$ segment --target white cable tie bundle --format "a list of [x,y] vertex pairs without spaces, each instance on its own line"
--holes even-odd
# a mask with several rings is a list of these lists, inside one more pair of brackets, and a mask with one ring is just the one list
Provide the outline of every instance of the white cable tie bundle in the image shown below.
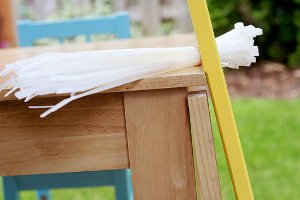
[[[97,93],[141,79],[147,76],[159,73],[187,67],[196,66],[201,62],[201,57],[197,46],[192,45],[188,47],[168,48],[150,48],[92,51],[67,53],[54,53],[44,54],[27,59],[21,60],[15,63],[6,65],[4,70],[0,74],[2,76],[10,76],[9,80],[0,86],[0,90],[9,88],[11,90],[4,96],[6,96],[18,90],[14,95],[19,99],[25,99],[26,102],[37,96],[53,94],[63,94],[70,93],[70,97],[63,100],[57,104],[52,106],[30,106],[30,108],[50,108],[40,116],[45,117],[51,113],[56,111],[72,101],[89,95]],[[262,34],[262,30],[251,26],[244,26],[243,23],[236,23],[234,29],[217,38],[216,40],[222,65],[226,67],[235,68],[242,66],[248,66],[257,61],[255,57],[259,55],[257,46],[254,46],[254,37]]]

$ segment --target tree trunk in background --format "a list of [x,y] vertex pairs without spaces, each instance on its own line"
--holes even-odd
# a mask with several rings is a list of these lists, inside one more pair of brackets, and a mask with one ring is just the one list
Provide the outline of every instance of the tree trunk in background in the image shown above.
[[0,3],[0,42],[7,42],[8,46],[12,47],[17,46],[17,42],[16,23],[16,14],[15,10],[17,6],[16,1],[14,0],[1,0]]

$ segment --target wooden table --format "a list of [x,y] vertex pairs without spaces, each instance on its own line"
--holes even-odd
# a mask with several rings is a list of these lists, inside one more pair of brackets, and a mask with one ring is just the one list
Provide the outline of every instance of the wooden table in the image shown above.
[[[200,67],[192,67],[150,77],[105,92],[77,100],[68,105],[44,119],[38,118],[42,110],[28,109],[28,105],[50,105],[59,101],[62,97],[55,96],[35,99],[28,103],[0,97],[0,176],[90,171],[112,169],[132,169],[132,176],[135,200],[166,200],[173,199],[184,200],[203,199],[221,199],[209,113],[206,91],[190,92],[189,88],[196,86],[206,86],[205,74]],[[45,52],[49,52],[144,47],[159,47],[182,46],[194,44],[195,40],[194,35],[185,35],[160,38],[151,38],[113,42],[94,43],[88,44],[1,50],[0,55],[0,65]]]

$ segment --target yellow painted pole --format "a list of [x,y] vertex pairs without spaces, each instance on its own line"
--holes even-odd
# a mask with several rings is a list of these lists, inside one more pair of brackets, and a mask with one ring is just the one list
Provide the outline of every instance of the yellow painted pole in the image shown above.
[[217,48],[214,34],[210,18],[206,0],[188,0],[190,11],[200,50],[204,69],[207,77],[214,108],[216,115],[219,129],[228,165],[229,165],[230,172],[236,197],[239,200],[252,200],[254,199],[243,154],[238,132],[235,121],[229,96]]

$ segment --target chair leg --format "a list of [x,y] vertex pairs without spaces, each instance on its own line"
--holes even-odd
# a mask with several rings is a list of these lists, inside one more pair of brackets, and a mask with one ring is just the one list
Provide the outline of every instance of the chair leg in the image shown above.
[[114,170],[113,173],[113,179],[116,192],[116,199],[119,200],[133,200],[132,186],[131,179],[131,173],[129,169],[125,170]]
[[18,200],[20,199],[17,185],[16,180],[16,178],[14,177],[3,177],[3,184],[4,196],[4,200]]
[[51,200],[51,198],[49,190],[38,190],[37,193],[37,200]]

